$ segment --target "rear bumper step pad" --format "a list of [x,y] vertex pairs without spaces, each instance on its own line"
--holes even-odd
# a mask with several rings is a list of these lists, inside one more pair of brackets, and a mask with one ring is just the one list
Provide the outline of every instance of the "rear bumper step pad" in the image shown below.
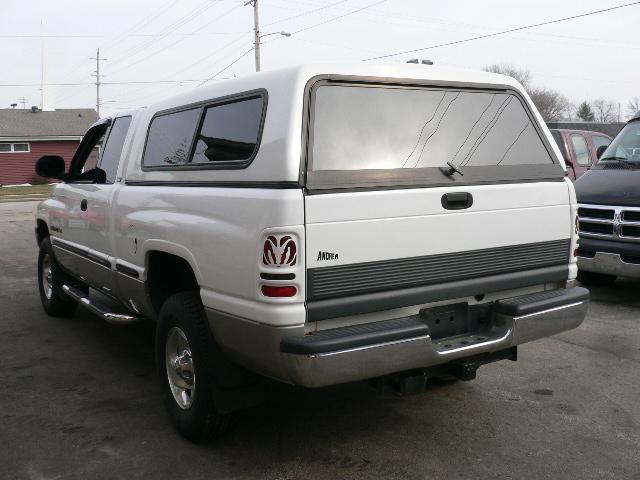
[[429,329],[425,323],[420,320],[418,315],[402,318],[321,331],[310,335],[306,335],[300,338],[295,337],[282,339],[280,352],[294,354],[312,354],[357,348],[373,344],[387,343],[417,337],[428,337]]
[[516,317],[530,314],[541,311],[581,302],[589,301],[590,297],[590,292],[586,288],[578,287],[573,288],[549,291],[536,294],[505,299],[496,302],[493,307],[493,312],[512,316]]

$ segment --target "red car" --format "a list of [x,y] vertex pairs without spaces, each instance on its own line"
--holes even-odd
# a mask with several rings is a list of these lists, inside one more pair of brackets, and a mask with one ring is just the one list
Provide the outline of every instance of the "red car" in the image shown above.
[[600,153],[611,143],[612,138],[605,134],[599,132],[591,131],[560,129],[550,129],[552,135],[561,151],[567,167],[567,175],[574,181],[589,169],[598,160],[598,151],[600,148]]

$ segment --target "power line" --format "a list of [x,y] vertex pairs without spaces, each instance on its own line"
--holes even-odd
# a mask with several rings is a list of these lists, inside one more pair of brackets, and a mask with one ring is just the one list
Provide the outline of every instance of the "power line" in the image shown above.
[[127,36],[130,32],[136,31],[154,21],[154,20],[173,7],[180,0],[170,0],[161,7],[157,9],[155,13],[149,17],[144,18],[115,36],[110,42],[110,48],[122,42]]
[[616,6],[562,18],[514,28],[488,34],[471,37],[464,39],[442,43],[421,48],[392,53],[369,58],[362,60],[365,61],[376,60],[423,51],[437,48],[459,44],[506,34],[539,27],[558,23],[585,17],[607,12],[640,4],[640,1],[633,2]]
[[[30,34],[0,34],[0,38],[32,38],[36,39],[45,38],[58,38],[62,39],[71,38],[110,38],[109,35],[72,34],[45,34],[41,35],[28,33]],[[165,35],[185,36],[206,35],[210,36],[219,35],[234,35],[240,33],[239,31],[215,32],[210,32],[198,33],[199,29],[193,32],[173,33]],[[148,38],[152,37],[154,38],[160,36],[160,34],[150,34],[132,33],[123,35],[123,37],[137,37]],[[349,0],[341,0],[345,2]],[[113,46],[109,43],[109,47]]]
[[[247,31],[238,37],[203,57],[198,59],[197,61],[189,64],[188,65],[173,72],[170,76],[190,70],[195,66],[201,65],[203,61],[211,57],[216,55],[223,50],[238,42],[252,31]],[[127,94],[136,94],[137,99],[137,92],[145,89],[143,87],[139,89],[133,89],[133,91],[128,91]],[[171,80],[167,77],[161,82],[176,82],[176,80]],[[156,94],[166,91],[163,89],[156,92]],[[207,80],[207,79],[196,80],[200,82]],[[227,58],[222,56],[221,61],[223,58]],[[160,83],[161,81],[157,82]]]
[[198,87],[202,86],[222,73],[239,61],[252,51],[253,51],[253,47],[252,47],[237,58],[232,62],[220,70],[216,73],[199,84]]
[[[110,85],[122,85],[145,84],[179,83],[201,82],[207,79],[186,79],[164,80],[149,80],[127,81],[101,82],[101,86]],[[77,83],[45,83],[44,86],[84,86],[95,85],[95,82],[81,82]],[[39,87],[40,83],[24,83],[22,84],[0,84],[0,87]],[[225,77],[219,79],[229,79]]]
[[360,12],[386,2],[390,0],[379,0],[375,2],[364,6],[355,10],[350,11],[346,13],[333,17],[323,21],[300,29],[290,33],[295,34],[300,33],[332,22],[343,18]]
[[[188,37],[185,36],[151,53],[144,57],[126,65],[122,66],[114,71],[109,73],[113,74],[129,68],[149,59],[150,58],[170,48],[183,41]],[[234,12],[237,9],[241,7],[241,4],[238,4],[223,13],[200,27],[193,32],[194,34],[199,32],[208,26],[220,20]]]
[[[361,12],[365,10],[386,2],[390,0],[379,0],[377,1],[359,8],[331,18],[325,20],[297,30],[292,32],[291,31],[291,35],[295,35],[302,32],[336,21],[351,15]],[[279,37],[269,41],[262,43],[267,44],[277,41],[281,40],[285,37]]]
[[315,13],[325,9],[334,7],[340,4],[345,3],[352,0],[339,0],[339,1],[329,4],[320,7],[315,9],[306,11],[287,17],[279,19],[263,25],[263,27],[267,27],[290,20]]
[[199,6],[195,8],[185,15],[179,18],[174,22],[166,27],[159,33],[157,37],[147,41],[144,41],[139,44],[124,50],[120,55],[120,59],[115,60],[112,64],[118,64],[132,56],[137,56],[140,52],[157,43],[157,41],[163,39],[174,31],[195,19],[202,13],[216,4],[221,2],[223,0],[212,0],[210,1],[206,1]]

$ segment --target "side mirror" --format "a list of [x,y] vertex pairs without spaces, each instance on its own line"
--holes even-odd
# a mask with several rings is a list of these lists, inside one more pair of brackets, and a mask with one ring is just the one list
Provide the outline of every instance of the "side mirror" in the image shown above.
[[605,150],[609,147],[608,146],[602,145],[597,148],[596,153],[597,158],[600,159]]
[[59,156],[48,155],[42,157],[36,162],[35,167],[36,174],[42,177],[48,178],[63,179],[65,175],[65,163],[63,158]]

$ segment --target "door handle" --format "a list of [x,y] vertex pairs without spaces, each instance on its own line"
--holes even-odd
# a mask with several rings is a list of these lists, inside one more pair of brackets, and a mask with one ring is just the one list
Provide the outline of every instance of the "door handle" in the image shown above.
[[467,209],[473,205],[473,197],[470,193],[466,192],[453,192],[445,194],[441,197],[441,202],[444,209],[451,210],[456,210]]
[[80,207],[82,211],[86,211],[87,209],[88,204],[86,199],[82,199],[80,205]]

